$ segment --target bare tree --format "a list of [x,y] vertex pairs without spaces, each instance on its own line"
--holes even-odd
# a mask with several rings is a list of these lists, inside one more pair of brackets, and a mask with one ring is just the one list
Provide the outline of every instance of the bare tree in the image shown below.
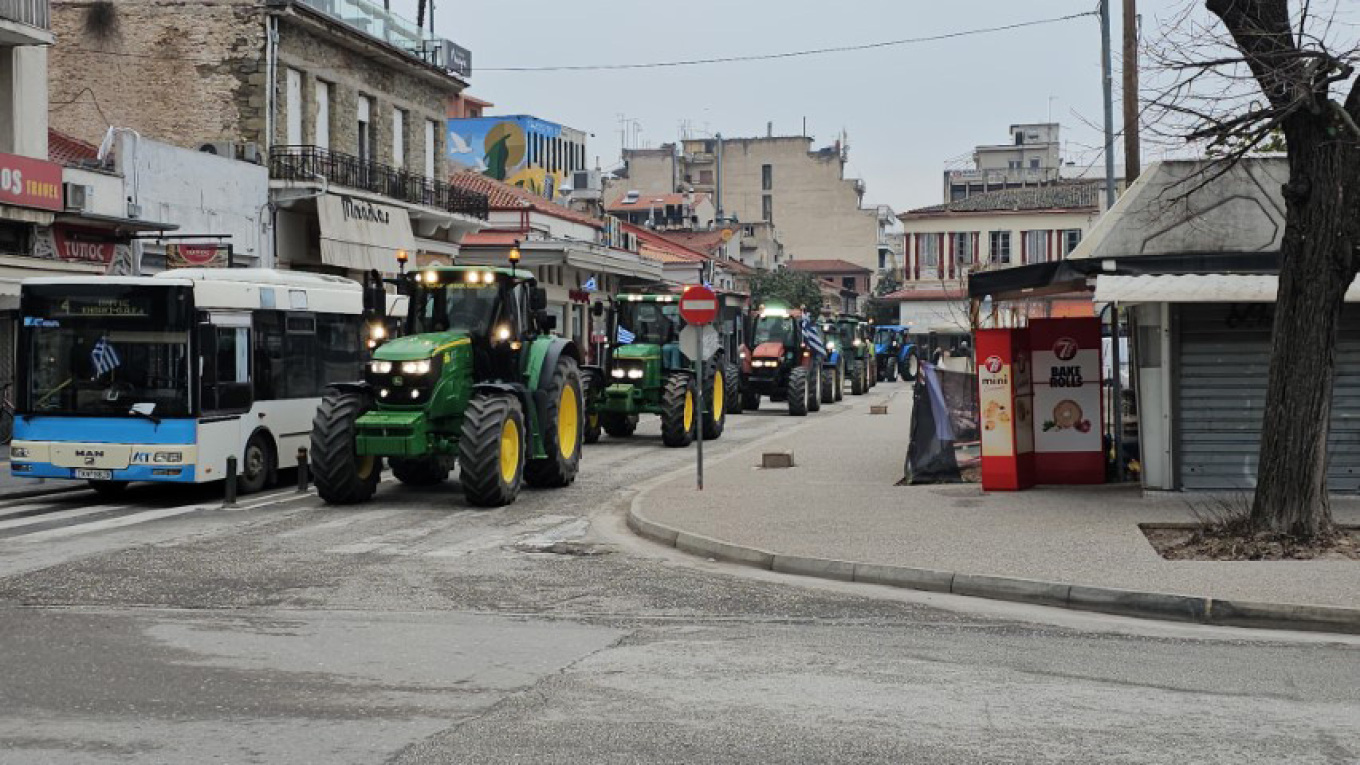
[[1360,85],[1355,81],[1356,45],[1339,43],[1337,38],[1357,32],[1356,25],[1337,21],[1335,4],[1329,14],[1314,14],[1311,0],[1205,0],[1204,5],[1217,21],[1197,26],[1188,12],[1182,19],[1185,45],[1161,51],[1163,67],[1178,74],[1174,81],[1151,97],[1167,124],[1183,127],[1181,134],[1216,158],[1195,182],[1195,190],[1225,174],[1235,162],[1265,149],[1284,149],[1291,175],[1283,189],[1286,217],[1256,487],[1250,516],[1253,529],[1310,538],[1331,533],[1332,523],[1326,485],[1327,447],[1333,385],[1337,371],[1336,348],[1345,294],[1360,269]]

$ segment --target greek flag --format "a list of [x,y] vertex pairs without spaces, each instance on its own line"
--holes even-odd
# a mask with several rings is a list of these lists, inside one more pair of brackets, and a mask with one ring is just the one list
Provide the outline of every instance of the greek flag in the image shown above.
[[102,337],[93,347],[90,354],[92,363],[96,371],[96,376],[101,376],[115,369],[121,365],[121,359],[107,337]]
[[826,347],[817,324],[805,315],[802,321],[802,329],[804,337],[804,343],[816,356],[826,357]]
[[636,338],[635,334],[622,326],[618,326],[617,331],[617,342],[620,344],[631,344]]
[[582,287],[583,291],[590,292],[598,291],[596,276],[592,275],[585,283]]

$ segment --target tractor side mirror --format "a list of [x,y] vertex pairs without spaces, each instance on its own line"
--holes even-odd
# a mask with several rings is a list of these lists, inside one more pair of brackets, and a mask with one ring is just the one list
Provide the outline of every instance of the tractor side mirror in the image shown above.
[[[555,330],[557,326],[557,316],[548,313],[545,309],[546,305],[546,299],[544,302],[544,308],[535,308],[535,321],[542,332],[551,332]],[[545,295],[540,288],[537,292]]]
[[365,273],[363,285],[363,306],[365,314],[372,318],[381,318],[386,316],[386,290],[380,273],[376,269]]
[[546,289],[542,287],[536,286],[532,290],[530,296],[530,309],[536,311],[541,311],[546,309],[548,304]]
[[604,315],[605,311],[604,303],[600,301],[596,301],[591,308],[592,315],[598,318]]

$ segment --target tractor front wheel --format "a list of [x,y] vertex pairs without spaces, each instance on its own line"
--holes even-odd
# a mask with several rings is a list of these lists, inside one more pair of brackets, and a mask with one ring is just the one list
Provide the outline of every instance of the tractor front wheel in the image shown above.
[[600,422],[605,432],[612,438],[628,438],[634,434],[638,420],[636,416],[613,413],[601,413]]
[[527,442],[523,413],[520,404],[513,396],[503,394],[475,395],[466,407],[459,446],[460,481],[467,501],[475,506],[494,507],[510,504],[516,499],[523,482],[525,446]]
[[825,404],[834,403],[836,395],[836,384],[837,376],[835,366],[827,366],[822,368],[820,384],[821,389],[820,394],[820,401]]
[[584,420],[583,442],[588,445],[597,443],[601,437],[602,431],[600,413],[592,411],[598,406],[604,386],[603,378],[595,369],[585,369],[580,372],[586,413]]
[[861,361],[855,361],[850,370],[851,378],[851,391],[852,395],[863,395],[867,389],[867,373]]
[[787,392],[788,411],[791,416],[805,416],[808,411],[808,367],[799,367],[792,370],[789,374]]
[[668,447],[683,447],[688,445],[693,439],[697,417],[693,384],[689,374],[671,374],[666,382],[662,402],[662,435],[664,445]]
[[369,500],[376,490],[381,471],[381,458],[372,456],[359,456],[355,450],[355,421],[372,405],[368,397],[357,393],[328,389],[325,394],[313,420],[309,458],[309,468],[319,496],[327,503],[341,505],[356,504]]
[[404,484],[414,486],[435,486],[447,480],[450,469],[449,460],[438,457],[432,456],[416,458],[389,458],[389,464],[395,477]]
[[758,410],[761,402],[761,396],[758,392],[751,390],[743,390],[740,394],[741,404],[743,411],[748,410],[753,412]]
[[844,397],[844,383],[845,383],[843,362],[836,366],[835,381],[835,390],[834,395],[835,401],[842,401]]
[[815,412],[820,411],[821,405],[821,375],[818,370],[819,368],[814,359],[814,366],[808,367],[807,401],[807,408],[809,412]]
[[543,443],[546,454],[545,458],[528,460],[525,470],[525,480],[530,486],[552,488],[570,485],[575,479],[579,470],[583,433],[583,416],[584,410],[580,376],[576,361],[564,356],[558,362],[547,393],[548,403],[545,420],[541,425],[543,432]]
[[903,380],[910,382],[915,381],[920,371],[920,358],[916,351],[912,349],[901,362],[900,374]]
[[744,410],[744,398],[741,394],[740,383],[740,369],[735,363],[727,363],[724,370],[727,388],[726,393],[726,403],[730,414],[741,414]]
[[725,364],[712,364],[706,372],[705,404],[707,409],[703,416],[703,437],[707,440],[715,440],[721,437],[725,426],[728,399],[727,395],[728,389]]

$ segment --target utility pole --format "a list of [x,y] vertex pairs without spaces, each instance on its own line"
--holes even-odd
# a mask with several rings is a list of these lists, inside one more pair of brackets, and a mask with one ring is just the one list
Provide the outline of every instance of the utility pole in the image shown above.
[[1125,184],[1130,186],[1140,174],[1141,160],[1140,152],[1139,99],[1138,17],[1135,0],[1123,0],[1123,58],[1122,77],[1124,124]]
[[716,156],[715,203],[717,224],[721,226],[724,218],[722,194],[723,150],[723,140],[721,132],[715,135],[716,143]]
[[1115,202],[1113,106],[1112,87],[1111,33],[1110,0],[1100,0],[1100,17],[1102,41],[1102,69],[1104,110],[1105,152],[1106,177],[1105,181],[1106,201],[1106,209],[1112,208]]

